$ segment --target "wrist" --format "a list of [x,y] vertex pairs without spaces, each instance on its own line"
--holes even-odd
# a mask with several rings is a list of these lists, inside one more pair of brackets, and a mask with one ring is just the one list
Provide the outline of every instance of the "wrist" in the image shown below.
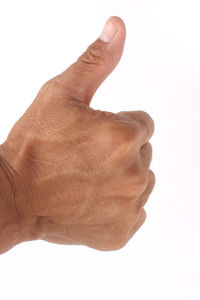
[[18,217],[15,201],[15,184],[13,178],[13,172],[5,160],[0,156],[0,254],[4,253],[17,244],[21,242],[21,226],[19,216]]
[[40,238],[39,231],[39,225],[38,218],[34,216],[30,216],[25,213],[20,207],[20,203],[21,199],[25,198],[23,180],[20,175],[16,169],[16,164],[9,161],[14,162],[13,155],[12,151],[3,145],[1,145],[0,148],[0,254],[4,253],[16,245],[25,241],[35,240]]

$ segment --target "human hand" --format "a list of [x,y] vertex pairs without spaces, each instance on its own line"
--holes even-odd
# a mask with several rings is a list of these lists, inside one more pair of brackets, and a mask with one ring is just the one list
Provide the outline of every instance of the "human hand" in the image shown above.
[[[79,244],[102,250],[114,250],[123,247],[143,223],[146,215],[143,207],[152,191],[155,181],[155,176],[149,168],[152,154],[152,150],[149,141],[153,133],[154,127],[153,121],[149,115],[143,111],[121,112],[117,114],[92,109],[89,105],[92,98],[98,87],[113,70],[120,60],[123,50],[125,39],[125,26],[121,19],[113,16],[107,24],[109,32],[104,34],[92,44],[82,56],[64,72],[44,84],[32,104],[12,129],[6,141],[0,148],[0,155],[8,167],[6,172],[10,174],[12,189],[20,235],[15,244],[23,241],[41,239],[51,242],[62,244]],[[11,240],[2,250],[5,251],[14,245]]]

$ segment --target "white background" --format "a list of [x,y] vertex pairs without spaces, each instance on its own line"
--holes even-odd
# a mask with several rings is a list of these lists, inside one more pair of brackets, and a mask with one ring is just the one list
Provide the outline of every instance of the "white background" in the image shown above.
[[54,300],[134,300],[200,300],[200,244],[199,240],[200,222],[200,203],[199,188],[200,166],[200,39],[200,0],[103,0],[99,1],[89,0],[56,0],[12,1],[0,1],[0,142],[3,142],[14,123],[31,103],[40,87],[47,80],[61,72],[77,58],[98,36],[106,19],[112,15],[118,15],[125,21],[127,29],[127,38],[123,58],[117,68],[97,92],[92,103],[93,108],[117,112],[123,110],[144,110],[151,115],[155,123],[155,133],[151,141],[153,148],[153,158],[151,168],[155,173],[157,179],[155,188],[146,206],[147,216],[146,222],[127,245],[120,250],[112,252],[102,252],[82,246],[61,246],[39,241],[20,244],[0,257],[0,299],[5,300],[43,299]]

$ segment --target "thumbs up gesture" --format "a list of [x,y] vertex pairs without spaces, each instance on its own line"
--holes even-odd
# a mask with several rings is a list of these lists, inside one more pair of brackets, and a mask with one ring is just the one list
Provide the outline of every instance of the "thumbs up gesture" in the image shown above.
[[119,17],[111,17],[106,23],[101,35],[67,70],[45,83],[40,90],[33,103],[13,128],[4,144],[0,145],[0,157],[6,173],[5,180],[10,181],[6,185],[13,205],[5,205],[5,210],[12,220],[13,227],[4,230],[4,235],[0,234],[0,239],[4,241],[0,249],[3,253],[15,245],[24,241],[42,239],[53,243],[85,245],[100,250],[115,250],[124,246],[143,223],[146,217],[144,206],[155,184],[155,177],[153,172],[149,170],[152,154],[151,144],[148,142],[154,132],[154,123],[150,116],[142,111],[121,112],[117,114],[93,109],[89,105],[96,90],[117,65],[122,55],[126,32],[124,22]]

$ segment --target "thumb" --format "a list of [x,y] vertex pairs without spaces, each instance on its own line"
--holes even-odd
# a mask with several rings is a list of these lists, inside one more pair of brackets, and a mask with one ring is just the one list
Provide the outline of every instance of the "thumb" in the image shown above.
[[79,57],[77,61],[73,64],[65,71],[54,78],[60,83],[65,90],[67,97],[77,100],[81,101],[89,105],[92,98],[97,89],[100,85],[113,70],[119,62],[122,55],[126,36],[126,31],[124,23],[119,17],[113,16],[107,21],[101,34],[99,38],[87,48],[87,50]]

